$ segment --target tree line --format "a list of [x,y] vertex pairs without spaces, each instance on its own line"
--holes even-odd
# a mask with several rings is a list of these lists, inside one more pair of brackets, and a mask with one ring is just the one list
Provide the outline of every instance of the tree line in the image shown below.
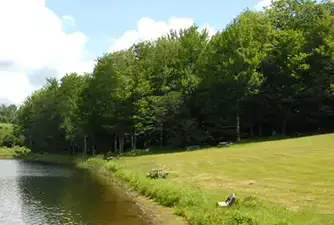
[[46,84],[27,98],[17,112],[16,131],[25,137],[25,144],[34,151],[63,152],[74,154],[85,154],[110,151],[121,152],[131,149],[139,149],[151,147],[176,148],[194,144],[215,145],[220,141],[229,140],[238,141],[244,138],[272,136],[274,134],[284,136],[305,133],[329,132],[334,130],[334,3],[330,1],[315,2],[307,0],[279,0],[272,3],[271,7],[263,11],[245,10],[224,28],[209,38],[207,30],[200,31],[196,25],[187,29],[172,31],[155,41],[145,41],[135,44],[129,49],[106,54],[98,58],[92,73],[83,74],[71,73],[58,80],[54,78],[48,78]]
[[16,116],[17,106],[13,104],[8,105],[2,104],[0,106],[0,123],[14,123],[16,118]]

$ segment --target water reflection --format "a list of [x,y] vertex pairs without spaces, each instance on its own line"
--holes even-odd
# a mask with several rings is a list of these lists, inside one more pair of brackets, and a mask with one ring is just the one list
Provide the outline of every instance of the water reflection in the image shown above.
[[11,160],[0,160],[0,224],[5,225],[69,225],[80,225],[85,224],[89,225],[136,224],[143,224],[139,217],[139,209],[130,201],[115,187],[111,186],[108,180],[101,180],[87,172],[57,165],[41,164]]

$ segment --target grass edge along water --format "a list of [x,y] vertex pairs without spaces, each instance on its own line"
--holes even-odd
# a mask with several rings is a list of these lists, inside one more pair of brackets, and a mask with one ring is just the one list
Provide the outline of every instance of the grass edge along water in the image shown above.
[[[251,154],[246,152],[256,148],[252,154],[258,154],[261,150],[263,157],[269,157],[273,158],[278,162],[273,156],[279,157],[287,153],[284,157],[288,157],[294,160],[300,159],[304,160],[311,157],[316,159],[315,154],[329,154],[331,143],[320,145],[323,141],[334,142],[334,134],[329,134],[293,139],[236,145],[229,149],[208,149],[191,152],[173,153],[158,155],[151,155],[128,157],[121,157],[120,160],[113,160],[108,162],[99,157],[93,157],[86,160],[78,159],[75,160],[78,167],[84,167],[89,168],[95,171],[102,171],[106,173],[111,173],[127,184],[127,186],[142,195],[150,198],[162,205],[167,206],[172,208],[176,214],[185,218],[189,224],[209,224],[235,225],[248,224],[289,225],[334,224],[334,215],[321,212],[308,210],[296,210],[290,209],[284,205],[268,200],[259,193],[250,193],[246,191],[235,191],[237,199],[236,205],[229,208],[220,208],[216,206],[217,201],[221,201],[234,190],[230,188],[211,189],[195,183],[186,183],[174,182],[173,174],[181,173],[186,171],[174,170],[171,173],[172,177],[165,179],[147,179],[144,172],[145,169],[154,166],[161,159],[169,158],[175,161],[183,156],[191,161],[191,156],[196,157],[201,164],[204,157],[200,154],[205,154],[209,160],[214,161],[218,153],[224,155],[235,154],[244,155]],[[69,161],[67,157],[55,156],[44,154],[39,158],[46,159],[55,158],[58,162]],[[201,174],[208,172],[204,170],[209,167],[198,167],[196,173]],[[318,162],[319,169],[323,158],[312,162]],[[276,153],[267,152],[265,156],[264,151],[270,151],[270,149],[274,149]],[[137,165],[143,165],[145,164],[144,169]],[[282,148],[289,146],[289,149],[285,150]],[[277,167],[274,163],[271,167]],[[222,171],[222,173],[228,173],[228,171]],[[183,165],[184,170],[188,169]],[[310,165],[312,170],[314,165]],[[256,169],[255,163],[253,168]],[[299,161],[296,166],[300,164]]]

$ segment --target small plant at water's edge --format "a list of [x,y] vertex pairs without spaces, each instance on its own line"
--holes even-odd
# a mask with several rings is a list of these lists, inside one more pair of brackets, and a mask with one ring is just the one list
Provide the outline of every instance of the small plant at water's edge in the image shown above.
[[167,178],[168,174],[169,174],[167,169],[165,166],[162,168],[158,168],[152,169],[152,171],[148,173],[147,173],[146,177],[148,178],[155,179],[163,178]]

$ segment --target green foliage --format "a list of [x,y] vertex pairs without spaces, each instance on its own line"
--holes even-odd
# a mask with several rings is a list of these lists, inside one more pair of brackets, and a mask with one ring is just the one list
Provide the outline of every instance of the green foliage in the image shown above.
[[16,116],[17,106],[12,104],[13,105],[7,105],[1,104],[0,107],[0,123],[14,123],[16,120]]
[[17,136],[12,133],[8,133],[10,134],[5,135],[2,141],[2,146],[11,147],[15,146],[19,146],[23,145],[24,141],[24,138],[21,136]]
[[20,155],[28,154],[32,151],[31,150],[23,146],[22,147],[18,146],[14,146],[16,147],[11,148],[11,150],[14,150],[15,154]]
[[18,134],[17,132],[17,128],[12,124],[0,123],[0,147],[4,146],[7,147],[12,147],[18,145],[18,146],[22,146],[24,142],[24,138],[23,136]]
[[11,124],[4,123],[0,123],[0,146],[4,145],[3,144],[3,141],[6,136],[12,134],[13,130],[13,125]]
[[0,158],[5,156],[6,157],[21,157],[30,153],[31,151],[31,150],[25,147],[15,146],[11,147],[0,147]]
[[[281,136],[334,131],[334,28],[333,1],[316,2],[305,0],[279,0],[272,3],[272,7],[262,12],[246,10],[239,15],[222,30],[210,38],[207,31],[200,31],[195,24],[187,29],[172,31],[154,41],[147,41],[135,44],[128,49],[103,55],[97,59],[93,72],[89,74],[67,74],[60,80],[49,78],[44,86],[32,94],[17,111],[14,106],[2,107],[0,111],[0,118],[18,124],[15,135],[24,135],[24,144],[35,152],[66,153],[74,155],[93,155],[100,153],[112,152],[119,154],[136,149],[159,148],[184,148],[190,145],[215,146],[222,141],[240,141],[240,139],[277,135]],[[6,139],[6,146],[18,141],[9,135]],[[125,154],[134,155],[142,153],[133,151]]]

